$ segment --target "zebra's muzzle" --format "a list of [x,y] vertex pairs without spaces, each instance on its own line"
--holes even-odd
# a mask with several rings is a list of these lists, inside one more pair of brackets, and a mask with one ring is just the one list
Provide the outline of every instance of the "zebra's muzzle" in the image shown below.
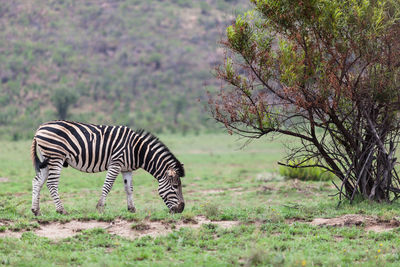
[[178,205],[172,207],[170,210],[171,213],[182,213],[184,209],[185,204],[183,203],[185,202],[181,202],[179,203],[178,204]]

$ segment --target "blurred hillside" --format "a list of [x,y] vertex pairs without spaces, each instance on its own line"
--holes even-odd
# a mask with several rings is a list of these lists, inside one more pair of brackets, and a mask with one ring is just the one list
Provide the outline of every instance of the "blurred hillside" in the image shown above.
[[222,50],[218,48],[218,41],[235,14],[245,9],[247,1],[237,0],[214,0],[200,1],[178,0],[104,0],[100,1],[70,0],[19,0],[15,1],[0,1],[0,138],[18,139],[31,137],[40,123],[60,117],[58,110],[68,100],[71,104],[66,119],[97,123],[122,124],[155,132],[193,132],[206,131],[215,127],[204,110],[205,89],[213,90],[219,84],[212,75],[212,69],[222,58]]

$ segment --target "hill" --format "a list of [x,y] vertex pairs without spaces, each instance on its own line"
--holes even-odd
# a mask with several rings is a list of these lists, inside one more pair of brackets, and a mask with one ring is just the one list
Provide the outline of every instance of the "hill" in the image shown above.
[[68,119],[94,123],[123,124],[135,128],[144,128],[156,132],[174,132],[203,131],[215,127],[204,110],[204,97],[206,89],[212,90],[219,84],[212,75],[212,68],[223,59],[222,50],[217,47],[225,28],[232,20],[235,14],[246,8],[247,1],[237,0],[211,0],[203,1],[175,0],[169,1],[157,0],[147,1],[131,0],[85,1],[59,0],[49,1],[41,0],[29,1],[19,0],[0,3],[0,138],[20,139],[30,137],[38,125],[46,120],[59,119],[66,98],[71,104],[65,115]]

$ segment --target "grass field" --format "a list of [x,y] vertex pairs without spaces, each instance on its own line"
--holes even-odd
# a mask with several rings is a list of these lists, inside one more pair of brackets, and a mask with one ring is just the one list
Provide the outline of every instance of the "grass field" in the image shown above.
[[[182,179],[186,207],[182,214],[171,215],[158,195],[156,180],[142,170],[134,174],[134,197],[137,211],[134,215],[127,211],[122,179],[118,178],[107,200],[107,205],[103,214],[98,214],[95,208],[106,173],[94,174],[81,173],[71,168],[63,169],[59,189],[62,200],[69,215],[57,214],[46,187],[41,191],[41,216],[36,218],[31,213],[31,183],[34,173],[30,159],[30,141],[12,142],[0,142],[0,235],[0,265],[34,266],[74,265],[85,266],[225,266],[230,265],[259,266],[400,266],[400,228],[380,232],[368,231],[363,223],[357,226],[336,227],[314,226],[310,223],[313,219],[337,217],[346,214],[358,214],[375,218],[379,222],[389,222],[399,216],[400,208],[399,203],[379,205],[365,201],[350,205],[346,203],[337,208],[338,198],[328,196],[336,192],[330,182],[303,182],[296,180],[286,180],[277,173],[277,161],[285,156],[283,143],[290,144],[289,140],[258,140],[240,150],[245,141],[223,134],[193,136],[159,136],[185,165],[187,176]],[[128,221],[132,231],[145,231],[152,223],[162,223],[168,231],[132,239],[110,233],[105,226],[76,232],[73,236],[57,239],[38,236],[37,231],[50,225],[62,225],[67,222],[93,222],[94,219],[105,224],[117,221]],[[233,221],[232,227],[225,227],[219,221]],[[199,218],[206,218],[208,223],[198,224]]]

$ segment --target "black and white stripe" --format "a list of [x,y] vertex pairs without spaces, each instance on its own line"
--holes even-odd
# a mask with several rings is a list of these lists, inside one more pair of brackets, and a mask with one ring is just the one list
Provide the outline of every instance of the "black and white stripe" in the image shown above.
[[159,181],[159,193],[171,212],[182,212],[184,207],[184,201],[182,193],[180,177],[184,176],[183,166],[162,142],[151,134],[142,130],[136,132],[125,126],[115,126],[97,125],[66,121],[51,121],[40,126],[33,139],[31,152],[36,172],[33,182],[32,205],[32,212],[37,215],[39,211],[39,201],[40,191],[46,179],[49,191],[55,203],[57,212],[65,213],[63,206],[58,193],[58,186],[61,168],[69,165],[78,170],[89,173],[108,171],[97,207],[102,212],[106,198],[111,189],[118,174],[122,173],[127,196],[128,210],[135,211],[132,195],[132,171],[142,168],[154,176]]

